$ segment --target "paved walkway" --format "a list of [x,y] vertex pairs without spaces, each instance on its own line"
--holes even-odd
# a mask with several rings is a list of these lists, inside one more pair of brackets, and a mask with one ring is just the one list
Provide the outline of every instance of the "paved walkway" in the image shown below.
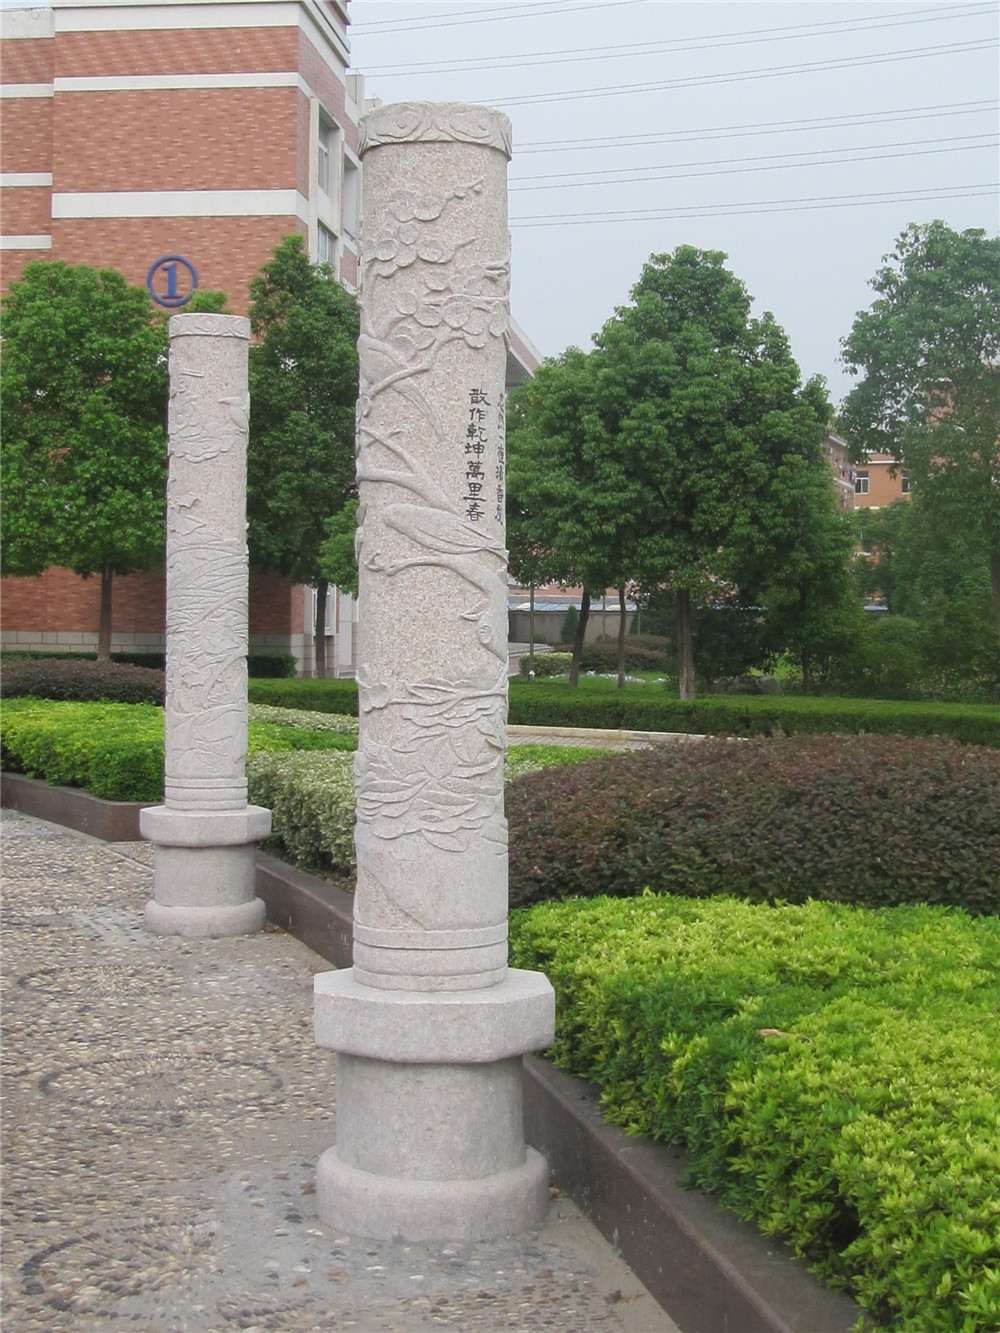
[[336,1234],[317,1219],[313,1186],[316,1158],[334,1139],[335,1058],[312,1041],[312,977],[329,966],[295,939],[275,929],[247,939],[198,942],[152,936],[142,926],[142,906],[152,893],[152,847],[143,843],[104,844],[66,829],[3,811],[4,1235],[2,1262],[3,1327],[9,1333],[126,1329],[144,1333],[354,1330],[360,1333],[447,1327],[473,1333],[552,1328],[562,1333],[679,1333],[675,1326],[568,1199],[556,1193],[547,1225],[524,1236],[491,1243],[440,1245],[366,1242]]

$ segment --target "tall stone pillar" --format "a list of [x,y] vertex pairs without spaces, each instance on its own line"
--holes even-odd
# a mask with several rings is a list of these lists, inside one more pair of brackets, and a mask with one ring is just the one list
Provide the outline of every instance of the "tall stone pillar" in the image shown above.
[[166,575],[167,591],[165,741],[165,805],[141,811],[141,834],[155,844],[154,899],[145,906],[146,925],[156,933],[208,937],[250,933],[264,925],[265,906],[255,895],[255,844],[270,832],[270,811],[247,804],[245,769],[247,734],[248,565],[246,541],[246,453],[249,405],[247,383],[249,320],[217,314],[179,314],[170,318],[170,381]]
[[552,1042],[555,997],[545,976],[507,968],[507,827],[502,806],[507,707],[507,606],[504,487],[504,397],[510,256],[506,209],[510,122],[494,109],[462,104],[408,103],[381,107],[362,120],[361,379],[358,424],[360,639],[354,967],[315,979],[316,1042],[338,1052],[336,1145],[320,1158],[317,1187],[320,1216],[340,1230],[376,1238],[465,1239],[514,1232],[541,1221],[548,1203],[546,1163],[524,1144],[521,1100],[522,1054]]

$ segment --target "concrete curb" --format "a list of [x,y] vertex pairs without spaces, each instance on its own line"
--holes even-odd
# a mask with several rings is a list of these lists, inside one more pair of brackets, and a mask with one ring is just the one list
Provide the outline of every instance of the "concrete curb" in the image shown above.
[[[545,1155],[558,1183],[604,1235],[684,1333],[848,1333],[863,1312],[850,1298],[821,1286],[787,1248],[718,1206],[710,1195],[681,1187],[686,1161],[681,1150],[629,1136],[620,1128],[606,1124],[601,1116],[599,1088],[559,1070],[538,1056],[525,1059],[525,1125],[527,1142]],[[351,965],[352,895],[334,885],[258,851],[256,891],[266,904],[268,917],[338,968]],[[137,841],[139,804],[108,802],[17,775],[2,775],[1,805],[111,841]]]

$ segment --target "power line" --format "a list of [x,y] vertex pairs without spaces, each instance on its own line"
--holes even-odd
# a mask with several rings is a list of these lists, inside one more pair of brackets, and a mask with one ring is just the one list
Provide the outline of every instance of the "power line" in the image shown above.
[[915,193],[895,192],[840,196],[809,197],[787,200],[752,201],[735,204],[664,210],[634,210],[581,214],[552,214],[510,219],[511,228],[596,225],[627,222],[742,216],[765,213],[791,212],[834,207],[850,207],[894,203],[910,203],[992,196],[1000,187],[1000,181],[996,182],[922,190]]
[[712,75],[650,83],[626,85],[615,85],[509,98],[501,97],[494,99],[499,106],[512,107],[593,98],[733,83],[805,73],[811,73],[925,58],[970,51],[991,49],[1000,45],[1000,40],[994,39],[909,49],[871,56],[839,58],[832,60],[738,71],[725,75]]
[[589,151],[605,148],[620,148],[721,138],[755,137],[759,135],[807,132],[825,129],[862,127],[868,123],[885,124],[909,120],[930,119],[954,115],[981,114],[986,111],[1000,109],[1000,103],[993,100],[891,109],[876,112],[772,122],[742,123],[738,125],[705,127],[699,129],[624,136],[534,141],[517,145],[517,156],[534,153]]
[[469,11],[462,17],[457,18],[451,13],[422,16],[416,19],[400,20],[374,20],[367,23],[351,24],[351,31],[355,33],[373,35],[424,28],[442,28],[507,20],[517,18],[545,17],[562,13],[594,9],[616,8],[635,3],[648,3],[650,0],[605,0],[601,3],[577,3],[573,0],[551,0],[551,2],[534,5],[511,5],[500,9],[488,8]]
[[[526,184],[519,180],[510,185],[510,192],[573,188],[593,188],[600,185],[645,184],[660,181],[776,170],[859,163],[899,158],[950,153],[1000,146],[1000,140],[993,133],[877,145],[825,150],[819,150],[826,160],[794,161],[776,160],[787,158],[815,158],[815,153],[796,153],[744,158],[732,158],[696,163],[697,171],[676,170],[670,165],[615,169],[561,174],[565,176],[585,176],[586,180],[566,180],[559,176],[545,175],[521,179],[546,183]],[[918,152],[881,152],[881,148],[919,148]],[[976,139],[989,141],[969,144],[962,148],[953,147],[964,139]],[[744,164],[722,170],[702,170],[703,167],[724,166],[732,163]],[[638,177],[637,172],[662,172],[669,174]],[[842,153],[852,154],[864,151],[868,156],[830,156]],[[927,144],[950,144],[949,148],[926,148]]]
[[562,49],[535,55],[516,55],[496,57],[488,61],[470,63],[468,59],[366,66],[366,75],[391,74],[397,78],[412,77],[468,70],[487,71],[630,58],[637,56],[719,49],[734,45],[747,45],[778,40],[790,40],[895,27],[965,18],[973,18],[995,13],[993,2],[959,6],[946,5],[940,10],[925,11],[915,18],[910,10],[896,11],[875,21],[842,20],[743,30],[722,35],[684,38],[653,44],[635,43],[618,46],[596,46]]

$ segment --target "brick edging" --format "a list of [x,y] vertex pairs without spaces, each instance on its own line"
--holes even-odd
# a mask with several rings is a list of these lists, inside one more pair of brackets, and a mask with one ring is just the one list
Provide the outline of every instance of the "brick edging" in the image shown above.
[[[710,1195],[682,1187],[686,1159],[680,1149],[626,1135],[625,1131],[602,1120],[599,1088],[561,1071],[539,1056],[525,1057],[525,1130],[527,1142],[545,1155],[560,1186],[576,1202],[685,1333],[849,1333],[862,1312],[850,1298],[822,1286],[788,1248],[718,1206]],[[258,852],[256,889],[267,906],[268,917],[338,968],[351,965],[352,894],[263,852]],[[137,840],[139,803],[105,802],[73,789],[54,787],[20,775],[2,774],[0,804],[108,841]]]

